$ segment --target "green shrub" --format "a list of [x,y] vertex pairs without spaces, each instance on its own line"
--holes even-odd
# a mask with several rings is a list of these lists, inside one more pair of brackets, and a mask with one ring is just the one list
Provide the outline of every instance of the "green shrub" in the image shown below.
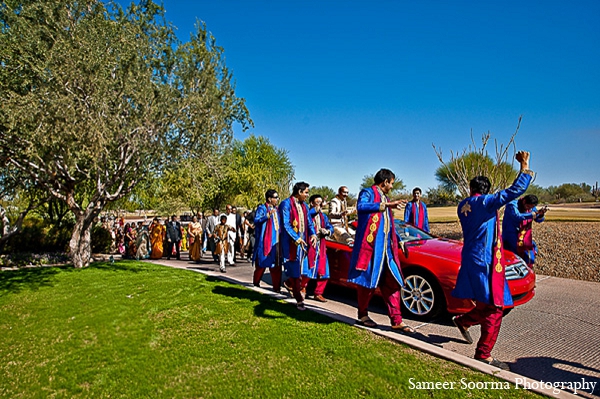
[[32,252],[36,253],[51,252],[64,252],[67,250],[73,228],[73,223],[64,223],[60,226],[47,225],[43,220],[37,217],[29,217],[24,220],[22,230],[7,240],[5,247],[3,249],[3,253],[7,253]]

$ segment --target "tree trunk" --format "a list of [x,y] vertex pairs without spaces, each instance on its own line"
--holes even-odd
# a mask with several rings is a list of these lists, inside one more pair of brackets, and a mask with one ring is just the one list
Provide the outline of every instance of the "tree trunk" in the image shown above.
[[70,242],[70,255],[75,268],[81,268],[89,266],[91,259],[92,252],[91,247],[91,230],[93,222],[97,214],[85,212],[86,213],[76,217],[76,222]]

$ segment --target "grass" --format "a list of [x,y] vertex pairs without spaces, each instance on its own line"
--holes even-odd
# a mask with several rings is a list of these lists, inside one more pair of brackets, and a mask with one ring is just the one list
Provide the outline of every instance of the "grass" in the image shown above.
[[[553,205],[549,205],[549,210],[546,216],[546,221],[558,221],[591,222],[600,222],[600,208],[594,208],[570,207],[566,205]],[[433,223],[438,222],[438,223],[453,222],[458,221],[456,205],[451,207],[428,207],[429,222]]]
[[459,381],[464,377],[468,382],[501,381],[455,364],[432,357],[364,331],[311,312],[299,312],[293,306],[250,290],[193,272],[132,261],[124,261],[113,264],[101,263],[80,271],[70,267],[34,268],[0,272],[0,397],[25,398],[307,398],[466,397],[488,397],[519,398],[535,395],[522,390],[501,390],[462,389],[459,382],[455,390],[409,390],[409,381]]

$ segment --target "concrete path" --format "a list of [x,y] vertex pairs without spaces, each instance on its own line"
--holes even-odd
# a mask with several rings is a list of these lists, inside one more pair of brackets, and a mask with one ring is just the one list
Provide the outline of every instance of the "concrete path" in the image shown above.
[[[533,391],[560,398],[576,397],[568,387],[577,388],[579,384],[587,384],[576,391],[578,397],[600,398],[600,284],[538,275],[536,295],[532,301],[513,310],[504,320],[498,341],[494,349],[493,356],[506,362],[511,366],[511,372],[502,371],[472,359],[476,345],[467,345],[447,315],[428,324],[405,318],[407,323],[416,328],[417,334],[409,337],[391,330],[383,301],[377,299],[372,302],[370,310],[372,319],[380,325],[371,331],[434,355],[504,379],[510,382],[511,386],[529,384]],[[180,261],[164,259],[150,262],[199,272],[242,285],[268,295],[274,295],[291,302],[296,302],[287,295],[277,295],[270,290],[270,275],[266,273],[260,288],[252,287],[252,265],[246,261],[239,261],[236,266],[227,268],[227,274],[220,273],[217,264],[205,258],[198,264],[184,260]],[[308,309],[322,313],[348,324],[354,324],[356,320],[356,296],[354,291],[331,285],[326,290],[327,303],[321,303],[308,298],[306,302]],[[545,383],[564,383],[565,390],[559,392]],[[479,327],[472,329],[473,340],[479,339]],[[589,386],[595,382],[595,388],[592,394]],[[181,259],[187,259],[186,253]]]

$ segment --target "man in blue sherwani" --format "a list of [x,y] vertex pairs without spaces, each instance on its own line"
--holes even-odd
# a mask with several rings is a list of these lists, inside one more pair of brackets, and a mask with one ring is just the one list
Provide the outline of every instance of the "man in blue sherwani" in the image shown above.
[[509,371],[509,365],[493,358],[491,354],[500,330],[504,308],[514,306],[505,275],[505,266],[498,213],[500,208],[524,193],[532,180],[533,173],[529,168],[529,152],[519,151],[515,156],[520,165],[520,173],[510,187],[494,194],[489,194],[491,186],[489,179],[484,176],[478,176],[470,181],[471,196],[463,200],[458,207],[458,215],[463,232],[464,241],[461,265],[452,295],[457,298],[474,300],[476,307],[466,314],[454,317],[453,321],[467,342],[472,343],[473,341],[468,330],[473,325],[481,324],[481,336],[477,344],[475,359]]
[[268,189],[265,194],[265,203],[258,206],[254,217],[255,233],[256,238],[255,243],[253,261],[255,268],[253,276],[253,284],[258,287],[264,273],[267,267],[270,271],[273,289],[276,293],[280,293],[281,276],[281,257],[279,241],[280,238],[281,226],[278,214],[277,203],[279,199],[278,193],[272,189]]
[[308,261],[303,264],[302,271],[301,290],[306,295],[306,287],[311,279],[316,280],[316,287],[314,291],[314,300],[321,302],[328,302],[323,296],[329,277],[329,265],[327,257],[326,244],[326,237],[331,237],[334,233],[334,229],[327,216],[322,211],[323,197],[319,194],[315,194],[310,197],[309,202],[310,205],[309,216],[313,223],[318,240],[316,246],[309,247],[308,252]]
[[428,217],[427,207],[421,200],[422,191],[419,187],[415,187],[412,192],[413,196],[413,200],[408,202],[405,209],[404,216],[404,221],[429,233],[430,231]]
[[388,309],[388,314],[393,329],[405,333],[415,333],[414,329],[403,322],[400,305],[400,289],[404,284],[398,255],[399,241],[394,222],[392,209],[401,209],[407,202],[403,200],[390,201],[386,195],[392,190],[395,179],[394,173],[388,169],[381,169],[376,173],[373,186],[362,190],[359,194],[357,205],[358,225],[350,264],[348,281],[357,284],[358,314],[358,323],[368,327],[376,327],[376,323],[368,317],[368,306],[375,289],[379,287]]
[[303,263],[308,261],[308,245],[316,246],[317,242],[317,236],[311,219],[309,216],[309,210],[306,203],[309,193],[309,184],[305,182],[299,182],[294,185],[291,196],[282,201],[279,207],[280,217],[282,224],[281,238],[280,240],[285,272],[288,278],[283,284],[292,294],[297,302],[297,308],[300,310],[305,310],[304,299],[301,292],[301,272]]
[[518,255],[531,267],[533,266],[537,252],[537,246],[532,237],[532,222],[541,223],[545,220],[545,214],[548,208],[544,207],[537,209],[539,199],[534,195],[526,195],[518,200],[514,200],[507,204],[505,210],[502,225],[502,232],[504,248]]

